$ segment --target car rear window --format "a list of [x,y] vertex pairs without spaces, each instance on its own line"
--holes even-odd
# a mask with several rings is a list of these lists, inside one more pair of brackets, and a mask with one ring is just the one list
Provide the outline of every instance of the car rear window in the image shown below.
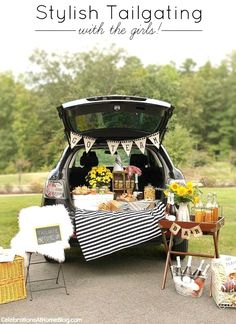
[[[98,158],[98,164],[107,166],[108,167],[113,167],[115,160],[115,156],[112,156],[109,151],[110,150],[92,148],[92,151],[95,152],[95,153]],[[129,165],[130,157],[125,153],[123,149],[118,149],[117,152],[120,156],[121,157],[122,165],[125,166]],[[81,165],[81,158],[85,151],[81,149],[77,151],[75,159],[74,164],[76,167],[81,167],[84,165]],[[132,150],[132,152],[138,153],[140,151],[136,150]]]
[[[74,131],[81,132],[86,131],[92,129],[114,129],[112,128],[132,129],[150,132],[150,133],[155,131],[161,123],[165,112],[163,108],[153,106],[145,107],[147,106],[138,105],[134,107],[134,105],[128,105],[116,104],[112,104],[108,104],[103,107],[102,105],[98,106],[86,106],[68,110],[67,115],[67,121]],[[106,110],[104,111],[98,111],[99,110]],[[116,106],[118,107],[116,111]]]

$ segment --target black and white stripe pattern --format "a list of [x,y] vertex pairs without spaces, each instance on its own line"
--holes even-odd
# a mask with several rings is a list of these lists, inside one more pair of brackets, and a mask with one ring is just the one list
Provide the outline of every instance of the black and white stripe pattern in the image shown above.
[[87,261],[94,259],[113,253],[113,252],[145,242],[161,235],[161,231],[158,225],[159,220],[164,217],[165,210],[165,206],[163,203],[159,202],[155,208],[141,211],[120,211],[116,212],[102,211],[91,211],[79,209],[77,208],[75,213],[76,235],[84,256]]

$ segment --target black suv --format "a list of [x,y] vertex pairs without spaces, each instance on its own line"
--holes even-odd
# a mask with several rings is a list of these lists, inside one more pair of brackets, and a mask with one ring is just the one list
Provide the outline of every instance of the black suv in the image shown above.
[[[114,163],[115,156],[110,153],[107,141],[132,141],[142,138],[146,139],[145,146],[142,153],[134,142],[128,156],[121,144],[118,147],[117,152],[121,158],[123,166],[132,165],[139,167],[142,171],[142,176],[139,177],[139,189],[143,190],[144,186],[150,184],[156,187],[156,199],[163,199],[163,189],[170,180],[184,181],[183,174],[173,164],[169,156],[162,143],[167,128],[167,124],[173,113],[173,106],[167,102],[140,97],[114,95],[116,96],[109,96],[81,99],[65,103],[58,107],[59,116],[64,125],[64,129],[68,144],[55,168],[50,172],[46,181],[43,197],[42,205],[64,204],[68,209],[72,218],[74,214],[75,208],[72,192],[73,188],[86,184],[85,174],[83,173],[85,148],[83,138],[91,138],[96,140],[91,146],[89,152],[96,156],[97,161],[93,162],[90,166],[100,164],[105,165],[112,170]],[[174,249],[177,251],[187,251],[187,242],[176,238]],[[81,135],[81,138],[76,145],[71,145],[73,134]],[[159,141],[153,144],[149,137],[153,134],[157,134]],[[75,236],[70,239],[71,246],[79,245]]]

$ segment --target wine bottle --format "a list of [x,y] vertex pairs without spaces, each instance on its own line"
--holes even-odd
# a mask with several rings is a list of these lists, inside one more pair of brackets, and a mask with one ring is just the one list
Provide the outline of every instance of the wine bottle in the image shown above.
[[137,197],[139,192],[138,179],[138,174],[135,174],[135,179],[134,186],[133,195],[136,199]]
[[176,218],[177,212],[175,205],[174,197],[174,193],[172,193],[171,196],[171,205],[170,212],[170,216],[175,216]]
[[139,191],[138,180],[138,174],[135,174],[135,180],[134,191],[138,192]]
[[167,198],[167,202],[165,210],[165,214],[168,215],[170,214],[171,200],[171,194],[169,191]]
[[186,267],[183,272],[183,281],[186,282],[191,282],[192,272],[191,265],[192,261],[192,257],[191,254],[188,258],[188,259]]
[[205,278],[206,280],[208,270],[210,266],[210,264],[207,264],[201,275],[201,277]]
[[200,276],[201,274],[202,276],[202,271],[203,265],[205,261],[203,259],[200,264],[196,270],[192,273],[192,276],[195,280],[195,278]]
[[175,271],[175,275],[181,277],[182,277],[182,273],[180,260],[180,256],[178,256],[176,257],[177,265]]
[[167,218],[170,216],[177,218],[176,217],[177,213],[174,200],[174,194],[170,192],[168,194],[166,209],[165,211]]

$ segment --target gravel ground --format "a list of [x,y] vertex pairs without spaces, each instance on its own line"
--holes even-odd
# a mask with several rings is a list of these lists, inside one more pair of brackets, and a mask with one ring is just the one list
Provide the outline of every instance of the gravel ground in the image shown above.
[[[236,323],[236,309],[228,309],[222,310],[217,307],[213,298],[209,298],[209,278],[203,294],[200,298],[184,297],[176,293],[170,275],[168,275],[166,289],[161,291],[161,285],[164,267],[164,257],[153,248],[150,254],[148,248],[143,249],[134,248],[89,262],[85,262],[80,252],[74,249],[67,253],[67,261],[63,265],[69,295],[66,295],[64,289],[49,290],[33,293],[33,302],[28,295],[27,299],[0,305],[0,323],[68,323],[123,324],[160,323],[164,324],[207,323],[225,323],[229,324]],[[31,266],[31,280],[47,278],[55,275],[57,264],[45,263]],[[47,288],[50,282],[40,282],[40,288]]]

